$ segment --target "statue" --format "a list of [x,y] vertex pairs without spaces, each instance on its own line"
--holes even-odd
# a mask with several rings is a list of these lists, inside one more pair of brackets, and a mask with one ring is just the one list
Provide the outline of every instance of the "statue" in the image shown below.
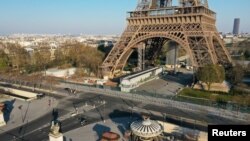
[[49,137],[49,141],[63,141],[63,134],[58,131],[60,131],[60,127],[58,123],[55,124],[53,120],[52,123],[50,130]]
[[7,125],[6,124],[5,120],[4,119],[4,114],[0,108],[0,127],[3,126]]
[[53,120],[52,123],[50,130],[50,134],[51,133],[55,135],[56,135],[60,134],[59,129],[60,131],[60,127],[58,123],[55,124]]

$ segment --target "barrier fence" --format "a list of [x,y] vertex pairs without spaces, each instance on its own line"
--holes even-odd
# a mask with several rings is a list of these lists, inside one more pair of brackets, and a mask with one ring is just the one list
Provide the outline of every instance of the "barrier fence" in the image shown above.
[[[176,107],[183,109],[192,110],[202,112],[214,112],[212,113],[219,116],[223,116],[224,113],[227,116],[238,117],[242,114],[239,113],[250,113],[250,107],[245,106],[240,106],[231,103],[223,104],[218,103],[206,100],[197,99],[193,98],[178,96],[172,96],[161,94],[155,93],[151,93],[144,91],[143,92],[137,91],[133,93],[134,92],[131,93],[121,92],[118,87],[113,87],[93,86],[75,83],[63,81],[61,81],[60,87],[63,88],[70,88],[78,91],[82,91],[102,94],[114,96],[123,98],[128,99],[136,100],[142,102],[146,102],[150,104],[155,104],[166,105]],[[39,84],[28,81],[14,80],[8,79],[1,77],[0,76],[0,81],[18,85],[23,86],[27,86],[35,88],[33,89],[37,88],[49,90],[54,90],[58,89],[58,86],[54,86],[49,84]],[[240,118],[244,119],[248,119],[250,117],[246,117],[242,116]],[[206,108],[202,107],[204,108],[199,107],[199,105],[205,106]],[[231,111],[231,114],[227,113],[227,111]],[[213,109],[212,111],[212,107],[213,108],[217,109],[216,111]]]

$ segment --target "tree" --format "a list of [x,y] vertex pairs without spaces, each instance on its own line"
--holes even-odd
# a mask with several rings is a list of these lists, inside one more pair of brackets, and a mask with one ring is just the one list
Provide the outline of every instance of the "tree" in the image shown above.
[[246,71],[249,72],[250,72],[250,62],[247,66],[247,67]]
[[9,67],[9,62],[10,64],[9,59],[6,53],[2,50],[0,50],[0,71],[6,71]]
[[70,48],[69,55],[71,59],[71,63],[74,65],[79,68],[83,68],[87,70],[88,70],[88,75],[92,75],[90,74],[93,73],[96,75],[97,75],[99,67],[99,66],[102,62],[104,57],[104,54],[96,49],[96,48],[89,47],[78,43],[79,44],[76,44],[72,47]]
[[79,68],[79,70],[86,70],[88,75],[94,74],[97,75],[98,73],[99,66],[102,62],[104,58],[104,53],[103,53],[96,48],[89,47],[79,43],[65,43],[62,47],[55,52],[55,59],[53,62],[55,66],[63,66],[67,64],[67,66],[71,66]]
[[30,56],[28,52],[24,49],[19,46],[21,45],[13,44],[8,44],[7,46],[9,50],[9,54],[8,55],[10,59],[10,63],[12,67],[16,69],[16,70],[20,72],[24,69],[26,65],[28,65],[30,58]]
[[246,60],[249,60],[250,58],[250,50],[246,50],[244,53],[244,56]]
[[232,83],[236,85],[236,84],[241,83],[244,76],[244,69],[242,65],[238,64],[237,64],[232,68],[231,72],[230,79]]
[[113,45],[107,46],[106,46],[103,44],[99,44],[97,49],[103,53],[105,53],[105,56],[107,56],[112,49],[113,47]]
[[58,82],[55,77],[49,76],[48,78],[47,76],[45,80],[46,82],[49,86],[50,91],[53,91],[53,86],[57,84],[58,84]]
[[218,65],[214,65],[210,64],[211,65],[206,65],[203,67],[199,68],[197,75],[199,80],[203,82],[207,85],[209,91],[211,89],[211,85],[214,83],[222,83],[225,79],[225,71],[223,67]]
[[47,50],[48,51],[44,51],[38,50],[40,51],[36,51],[33,56],[33,60],[32,63],[35,67],[36,68],[38,69],[36,70],[43,70],[47,68],[51,60],[51,53]]
[[56,50],[55,53],[55,59],[53,61],[54,65],[60,66],[61,65],[67,64],[68,63],[66,57],[67,57],[65,52],[65,48],[60,48]]

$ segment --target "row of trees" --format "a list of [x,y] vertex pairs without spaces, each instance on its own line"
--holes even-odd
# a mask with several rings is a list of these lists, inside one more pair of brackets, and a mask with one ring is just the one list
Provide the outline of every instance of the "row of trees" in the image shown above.
[[6,44],[6,50],[0,50],[0,72],[5,73],[9,73],[7,72],[14,71],[20,73],[31,73],[41,71],[51,67],[76,67],[81,70],[85,70],[89,75],[92,73],[97,75],[98,71],[98,67],[103,60],[104,54],[99,51],[95,48],[88,47],[79,43],[70,43],[72,44],[67,43],[56,49],[54,53],[51,51],[49,47],[39,47],[33,51],[35,52],[30,53],[16,44]]
[[238,48],[233,48],[232,53],[232,54],[236,55],[235,54],[237,55],[238,54],[242,56],[238,57],[234,57],[235,60],[250,60],[250,48],[249,50],[250,43],[250,39],[246,39],[246,40],[238,42],[236,46]]
[[29,56],[28,52],[27,52],[22,48],[19,45],[15,44],[6,44],[6,49],[4,50],[0,50],[0,54],[1,54],[0,58],[1,62],[2,66],[1,64],[0,71],[3,72],[8,72],[12,70],[13,69],[17,70],[21,70],[26,66],[28,62]]
[[0,50],[0,71],[3,70],[5,70],[8,66],[8,58],[7,54],[4,54],[6,53],[2,50]]
[[7,44],[5,50],[0,50],[1,56],[0,55],[0,60],[5,60],[1,62],[3,63],[1,64],[5,64],[0,67],[0,71],[3,73],[13,72],[20,73],[30,73],[34,72],[39,71],[47,67],[48,67],[52,60],[51,59],[51,54],[49,50],[47,49],[37,49],[32,53],[30,53],[23,48],[19,47],[21,46],[17,44]]
[[241,49],[239,50],[233,51],[232,54],[235,55],[240,55],[238,56],[234,56],[233,59],[238,60],[244,60],[242,61],[246,60],[249,61],[250,59],[250,49],[244,49],[246,50]]
[[206,65],[198,70],[197,75],[198,80],[202,81],[203,82],[208,86],[208,90],[210,90],[212,84],[215,83],[221,83],[225,80],[227,80],[231,82],[232,84],[236,85],[242,83],[242,80],[245,74],[248,74],[250,71],[250,63],[247,68],[245,68],[241,65],[240,64],[236,64],[234,67],[230,68],[226,71],[225,70],[223,66],[217,65]]
[[79,69],[83,71],[77,72],[84,74],[86,71],[88,75],[91,75],[91,73],[98,75],[99,66],[100,66],[103,60],[105,55],[103,53],[99,51],[95,48],[88,47],[84,45],[77,43],[75,44],[66,44],[55,52],[55,60],[53,61],[54,65],[61,66],[71,66],[79,68]]

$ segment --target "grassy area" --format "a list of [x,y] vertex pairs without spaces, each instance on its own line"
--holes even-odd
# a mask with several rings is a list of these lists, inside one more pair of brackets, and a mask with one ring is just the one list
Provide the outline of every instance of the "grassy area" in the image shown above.
[[250,96],[249,94],[245,94],[242,92],[237,90],[233,90],[228,94],[220,94],[213,92],[204,91],[191,89],[192,88],[184,88],[179,94],[179,96],[183,96],[195,98],[200,99],[210,100],[215,102],[222,103],[226,103],[230,102],[232,103],[236,103],[240,105],[246,106],[250,106]]

